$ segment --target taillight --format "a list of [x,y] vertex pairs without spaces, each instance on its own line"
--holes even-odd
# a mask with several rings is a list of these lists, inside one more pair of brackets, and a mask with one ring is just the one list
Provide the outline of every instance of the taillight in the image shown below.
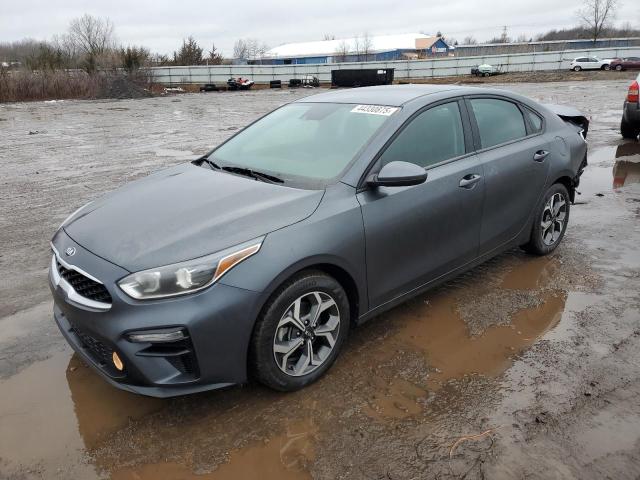
[[628,90],[627,101],[630,102],[638,102],[639,100],[639,86],[638,81],[634,81],[630,86]]

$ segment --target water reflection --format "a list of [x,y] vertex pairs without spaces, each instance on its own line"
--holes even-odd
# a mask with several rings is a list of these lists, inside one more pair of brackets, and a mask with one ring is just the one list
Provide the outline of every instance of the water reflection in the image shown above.
[[620,188],[635,183],[640,183],[640,143],[636,142],[620,144],[616,150],[616,161],[613,168],[613,188]]

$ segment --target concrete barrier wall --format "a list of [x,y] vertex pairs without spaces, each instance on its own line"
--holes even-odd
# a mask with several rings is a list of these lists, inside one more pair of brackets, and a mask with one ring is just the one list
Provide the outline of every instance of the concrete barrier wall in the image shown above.
[[225,83],[229,77],[247,77],[260,84],[265,84],[272,80],[280,80],[285,83],[292,78],[299,78],[310,74],[319,78],[321,82],[331,82],[331,69],[395,68],[395,80],[453,76],[469,74],[473,66],[486,63],[501,67],[503,72],[546,71],[568,69],[571,60],[578,57],[589,56],[596,56],[600,58],[609,58],[631,56],[640,56],[640,47],[626,47],[614,48],[514,54],[492,55],[468,57],[452,57],[428,60],[418,60],[298,65],[231,65],[155,67],[149,69],[155,82],[166,85],[183,84]]

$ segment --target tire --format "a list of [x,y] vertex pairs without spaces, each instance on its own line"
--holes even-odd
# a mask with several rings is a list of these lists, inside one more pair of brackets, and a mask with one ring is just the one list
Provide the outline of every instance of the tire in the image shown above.
[[[348,298],[342,286],[333,278],[319,271],[307,271],[294,276],[279,288],[268,301],[256,323],[250,345],[249,360],[250,372],[260,383],[279,391],[295,391],[318,380],[331,366],[336,359],[348,335],[350,326],[350,310]],[[320,305],[324,308],[317,317],[315,329],[312,322],[314,308]],[[312,353],[308,355],[310,344]]]
[[484,72],[483,75],[483,77],[489,77],[490,75],[488,72]]
[[609,71],[611,69],[610,65],[604,64],[606,65],[604,65],[600,68],[605,71]]
[[[534,221],[529,242],[522,247],[526,252],[536,255],[547,255],[557,248],[564,236],[569,219],[570,207],[570,199],[568,190],[563,184],[557,183],[548,188],[537,207],[534,216]],[[551,207],[555,213],[551,214]],[[564,203],[558,204],[561,200]],[[544,225],[548,225],[545,229]]]
[[575,66],[574,68],[573,66],[573,70],[576,72],[579,72],[583,69],[579,66]]
[[628,122],[623,118],[621,121],[620,129],[622,137],[626,139],[630,139],[634,140],[637,139],[640,134],[640,125],[634,125]]
[[623,70],[623,66],[620,64],[619,64],[615,66],[615,70],[617,71],[621,71]]

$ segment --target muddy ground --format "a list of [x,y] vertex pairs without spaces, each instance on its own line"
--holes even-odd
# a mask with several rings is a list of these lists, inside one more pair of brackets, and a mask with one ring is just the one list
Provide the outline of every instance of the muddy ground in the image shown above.
[[241,126],[277,105],[311,92],[261,91],[115,101],[63,101],[0,106],[0,381],[0,479],[76,478],[151,479],[228,479],[261,477],[265,479],[568,478],[639,478],[640,459],[640,144],[620,140],[618,128],[627,80],[504,85],[541,101],[574,105],[591,115],[590,160],[563,244],[548,258],[535,258],[514,250],[498,257],[445,286],[418,297],[355,330],[343,355],[323,379],[303,391],[285,395],[252,385],[168,400],[143,398],[111,388],[73,355],[53,324],[46,278],[49,238],[66,215],[84,203],[131,180],[203,153]]

